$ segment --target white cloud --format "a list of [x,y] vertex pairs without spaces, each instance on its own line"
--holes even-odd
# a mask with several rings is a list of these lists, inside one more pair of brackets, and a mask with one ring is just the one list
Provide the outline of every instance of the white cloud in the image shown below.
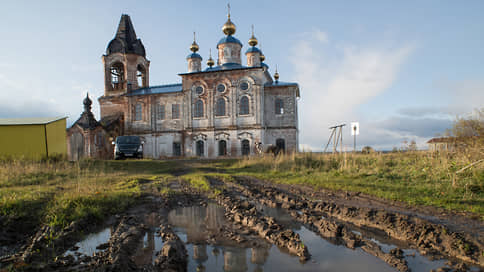
[[[307,35],[295,45],[292,51],[291,59],[296,71],[294,78],[301,86],[300,116],[301,138],[301,143],[311,146],[313,150],[322,150],[329,137],[328,127],[340,123],[347,123],[360,117],[355,116],[353,110],[359,105],[380,94],[392,85],[401,66],[414,50],[414,45],[406,44],[395,48],[382,46],[367,48],[352,46],[340,47],[332,46],[326,34],[322,35],[323,31],[315,30],[312,35]],[[321,48],[321,40],[326,41],[326,46]],[[349,131],[344,135],[349,135]]]

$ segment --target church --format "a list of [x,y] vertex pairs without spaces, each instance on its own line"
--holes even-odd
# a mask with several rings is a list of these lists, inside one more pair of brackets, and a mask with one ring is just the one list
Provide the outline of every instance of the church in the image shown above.
[[253,32],[248,42],[248,48],[245,52],[246,65],[242,64],[242,51],[243,43],[235,37],[236,27],[229,15],[222,29],[224,35],[217,43],[217,62],[209,55],[204,69],[198,45],[195,39],[189,48],[191,52],[186,56],[187,70],[179,74],[182,83],[163,85],[150,85],[150,62],[146,57],[146,53],[143,43],[137,36],[129,16],[122,14],[115,36],[108,44],[105,54],[102,58],[104,67],[104,95],[98,98],[101,118],[98,122],[90,111],[92,102],[88,96],[84,100],[84,111],[79,119],[67,130],[68,155],[73,161],[82,157],[112,158],[113,154],[112,139],[120,135],[139,135],[144,142],[143,151],[145,158],[198,157],[213,158],[223,156],[237,157],[253,155],[270,146],[282,152],[296,152],[298,148],[298,111],[297,104],[300,94],[298,83],[280,82],[277,70],[272,77],[268,66],[264,62],[265,56],[257,46],[258,42]]

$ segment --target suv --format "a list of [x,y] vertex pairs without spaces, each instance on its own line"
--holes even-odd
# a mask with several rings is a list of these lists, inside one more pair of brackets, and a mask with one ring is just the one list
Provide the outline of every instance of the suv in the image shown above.
[[139,136],[118,136],[112,144],[115,146],[114,151],[114,158],[115,160],[128,157],[139,158],[143,158],[143,146],[144,142],[140,138]]

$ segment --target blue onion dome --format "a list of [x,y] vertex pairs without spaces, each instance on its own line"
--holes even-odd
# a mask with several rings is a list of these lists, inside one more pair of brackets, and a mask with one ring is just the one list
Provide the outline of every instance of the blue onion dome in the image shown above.
[[220,40],[217,44],[217,49],[218,47],[218,45],[225,43],[234,43],[238,44],[242,46],[243,44],[236,38],[230,35],[225,37],[224,37],[221,39]]
[[199,54],[194,52],[194,53],[189,54],[187,57],[187,59],[190,59],[197,58],[201,60],[202,60],[202,58]]
[[246,52],[246,54],[251,53],[257,53],[255,52],[262,54],[262,52],[257,47],[253,46],[251,46],[251,48],[250,46]]

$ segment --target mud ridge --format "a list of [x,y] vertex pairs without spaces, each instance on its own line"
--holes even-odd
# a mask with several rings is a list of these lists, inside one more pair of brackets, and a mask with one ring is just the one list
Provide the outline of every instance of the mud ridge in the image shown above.
[[481,266],[484,261],[484,257],[481,253],[484,249],[481,243],[470,235],[449,231],[446,227],[429,222],[420,218],[416,218],[405,215],[370,208],[350,207],[324,201],[311,200],[303,195],[297,196],[289,192],[281,190],[261,181],[251,178],[246,177],[242,178],[235,178],[239,184],[243,188],[242,193],[248,197],[261,198],[273,205],[278,205],[290,211],[301,210],[307,210],[309,214],[315,212],[320,214],[324,214],[326,218],[333,218],[350,223],[356,226],[378,229],[383,231],[393,238],[410,244],[418,248],[423,255],[434,253],[439,253],[451,257],[456,258],[468,263]]

